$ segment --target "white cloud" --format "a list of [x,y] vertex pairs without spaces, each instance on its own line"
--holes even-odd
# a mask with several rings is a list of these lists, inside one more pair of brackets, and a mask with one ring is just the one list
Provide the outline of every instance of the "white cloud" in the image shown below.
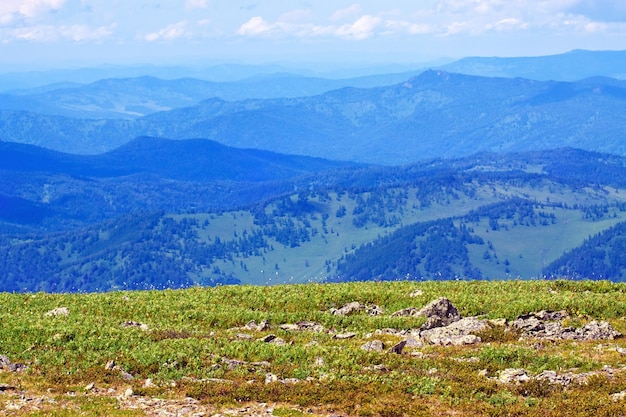
[[357,15],[361,12],[362,8],[360,4],[354,4],[346,8],[337,10],[330,16],[330,20],[334,22],[346,19]]
[[75,42],[96,41],[100,41],[112,35],[116,25],[105,27],[104,26],[95,28],[85,25],[77,24],[75,25],[63,25],[59,26],[47,25],[37,25],[26,27],[17,28],[10,30],[8,34],[9,38],[26,41],[46,43],[64,40],[69,40]]
[[238,31],[238,34],[244,36],[257,36],[269,32],[273,29],[274,25],[264,20],[262,17],[257,16],[252,18],[241,26]]
[[61,9],[66,1],[64,0],[0,0],[0,24],[5,25],[10,24],[19,19],[31,19],[43,13],[48,11]]
[[381,24],[382,20],[381,18],[368,15],[364,15],[352,24],[343,25],[336,30],[336,35],[352,39],[360,40],[368,38],[372,36],[376,28]]
[[149,33],[142,37],[144,41],[152,42],[160,40],[173,40],[187,35],[186,29],[188,22],[186,21],[182,21],[177,23],[171,24],[160,30],[156,32]]

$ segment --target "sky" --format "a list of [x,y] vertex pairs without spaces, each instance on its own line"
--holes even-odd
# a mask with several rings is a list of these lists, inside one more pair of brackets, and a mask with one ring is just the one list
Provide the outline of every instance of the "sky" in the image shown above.
[[414,63],[444,58],[460,58],[466,56],[534,56],[561,53],[575,49],[626,50],[626,0],[287,0],[0,0],[0,65],[5,69],[36,69],[108,64],[169,64],[233,62],[257,64],[282,62],[355,64]]

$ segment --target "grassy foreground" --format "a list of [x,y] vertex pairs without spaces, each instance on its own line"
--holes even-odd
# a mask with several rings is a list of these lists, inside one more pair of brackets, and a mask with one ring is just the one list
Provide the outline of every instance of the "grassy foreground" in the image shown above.
[[[532,375],[545,370],[583,372],[599,370],[604,366],[622,368],[626,359],[620,352],[626,345],[626,339],[592,342],[523,340],[496,327],[482,335],[483,343],[461,347],[429,346],[405,349],[403,354],[366,351],[360,348],[367,341],[380,340],[389,347],[403,339],[399,336],[374,332],[380,328],[409,329],[421,326],[423,318],[389,316],[395,311],[409,307],[420,307],[439,297],[448,297],[464,316],[511,320],[522,314],[542,310],[566,310],[571,316],[568,325],[580,326],[592,319],[608,321],[614,328],[626,335],[626,285],[604,282],[534,281],[497,281],[488,282],[425,282],[318,284],[265,287],[233,286],[179,290],[64,295],[54,294],[0,294],[0,354],[28,368],[20,372],[0,371],[0,415],[90,415],[119,416],[152,415],[149,407],[132,409],[130,400],[179,401],[189,396],[212,413],[258,403],[277,403],[272,415],[413,416],[447,415],[480,416],[626,416],[626,400],[616,401],[610,395],[626,390],[626,372],[616,372],[611,376],[601,374],[584,382],[561,387],[540,383],[504,384],[492,378],[505,368],[524,368]],[[381,306],[385,312],[377,317],[361,313],[348,316],[332,315],[328,310],[353,301]],[[312,321],[338,333],[356,333],[350,340],[335,339],[332,332],[280,330],[280,324]],[[268,321],[270,328],[262,330],[241,328],[251,320]],[[67,307],[70,315],[46,315],[52,308]],[[258,339],[273,334],[287,344],[267,343]],[[267,373],[275,375],[281,381],[266,383]],[[122,396],[131,387],[133,396]],[[419,288],[421,295],[409,296]],[[114,359],[115,367],[105,365]]]

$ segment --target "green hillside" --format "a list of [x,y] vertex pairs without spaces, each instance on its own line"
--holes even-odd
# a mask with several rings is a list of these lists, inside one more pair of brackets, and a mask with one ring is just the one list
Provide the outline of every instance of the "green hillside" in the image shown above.
[[[455,415],[472,416],[590,416],[620,416],[625,410],[626,375],[624,357],[626,343],[619,333],[626,333],[626,286],[603,282],[540,281],[406,282],[389,283],[316,284],[260,287],[242,286],[142,292],[115,292],[92,294],[0,294],[0,414],[14,416],[140,416],[157,415],[324,416],[365,417]],[[399,316],[392,313],[409,308],[419,309],[442,296],[452,303],[458,323],[478,323],[481,327],[463,341],[451,345],[426,339],[425,316]],[[517,325],[524,317],[562,329],[562,337],[548,339],[540,334],[528,335]],[[583,333],[594,328],[605,329],[603,333]],[[347,306],[352,305],[351,313],[336,312]]]

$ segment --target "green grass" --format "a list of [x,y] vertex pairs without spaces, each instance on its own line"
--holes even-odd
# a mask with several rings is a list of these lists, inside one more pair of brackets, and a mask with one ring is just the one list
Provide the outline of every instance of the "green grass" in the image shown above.
[[[420,307],[441,295],[450,298],[464,316],[512,319],[521,314],[544,309],[564,309],[572,314],[571,324],[581,324],[593,318],[608,320],[617,329],[626,333],[626,285],[605,282],[487,281],[479,282],[422,282],[318,284],[264,287],[236,286],[143,292],[118,292],[94,294],[0,294],[0,353],[29,367],[24,373],[0,372],[0,382],[15,386],[31,395],[56,396],[39,415],[138,415],[135,411],[120,409],[115,397],[131,386],[139,396],[176,399],[189,396],[213,407],[233,407],[244,402],[266,402],[286,404],[275,409],[275,415],[296,415],[308,407],[361,416],[410,415],[431,415],[434,408],[465,415],[536,415],[538,409],[547,416],[584,415],[593,406],[602,415],[611,415],[616,406],[608,395],[626,389],[626,376],[619,372],[613,379],[563,390],[529,386],[523,388],[500,385],[478,374],[483,368],[491,375],[510,367],[523,367],[533,374],[546,370],[597,370],[606,365],[620,367],[624,361],[614,348],[625,345],[624,341],[576,343],[565,341],[548,344],[538,353],[532,340],[520,341],[494,329],[484,343],[467,347],[421,347],[419,359],[409,354],[398,355],[363,351],[360,347],[376,329],[388,328],[405,329],[418,327],[424,319],[390,317],[391,312],[408,307]],[[305,320],[320,322],[326,329],[355,332],[358,336],[349,340],[333,340],[331,333],[287,332],[277,326]],[[362,314],[345,317],[331,315],[327,310],[352,301],[380,305],[386,313],[373,317]],[[251,320],[268,320],[272,328],[264,332],[236,329]],[[284,378],[299,378],[298,384],[264,384],[267,371]],[[271,332],[289,343],[282,346],[255,341]],[[109,359],[136,378],[128,382],[117,370],[104,370]],[[70,308],[70,316],[48,317],[44,313],[59,306]],[[0,394],[0,413],[19,394]],[[232,370],[223,363],[223,357],[249,362]],[[390,346],[402,338],[383,334],[374,336]],[[149,325],[150,331],[121,325],[131,320]],[[102,394],[86,393],[83,387],[94,382]],[[147,389],[141,385],[149,377],[157,386]],[[424,294],[413,299],[408,295],[418,287]],[[250,333],[252,340],[239,339],[237,333]],[[225,379],[231,383],[205,382],[212,378]],[[269,368],[248,363],[269,361]],[[103,395],[110,388],[115,394]],[[20,415],[31,415],[26,408]]]

